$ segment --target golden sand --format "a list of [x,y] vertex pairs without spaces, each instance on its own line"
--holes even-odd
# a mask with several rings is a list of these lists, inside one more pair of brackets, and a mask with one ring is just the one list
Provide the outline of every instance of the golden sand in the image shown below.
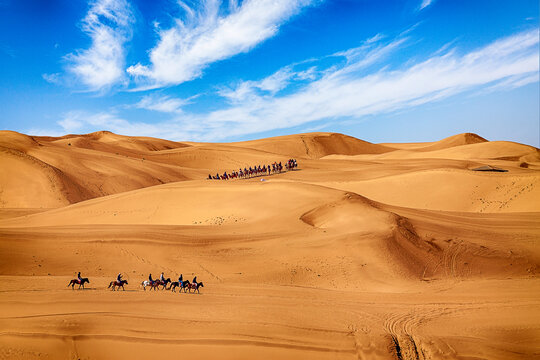
[[[178,142],[142,137],[127,137],[106,132],[60,137],[33,137],[4,130],[0,136],[0,359],[525,359],[540,358],[540,151],[533,147],[504,141],[490,142],[474,134],[460,134],[431,144],[373,144],[340,134],[312,133],[225,144]],[[279,174],[227,181],[205,180],[209,174],[281,161],[296,157],[300,169]],[[195,275],[205,284],[199,294],[166,291],[143,291],[139,284],[151,273],[155,279],[162,272],[175,281],[181,272],[190,281]],[[112,291],[106,287],[120,271],[129,282],[125,291]],[[91,280],[84,291],[65,286],[80,272]],[[486,164],[509,172],[478,172],[470,170]]]

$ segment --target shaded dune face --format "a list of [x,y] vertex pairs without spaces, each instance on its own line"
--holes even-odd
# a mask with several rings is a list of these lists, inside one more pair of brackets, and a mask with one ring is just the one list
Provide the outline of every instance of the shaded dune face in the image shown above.
[[[0,144],[0,359],[71,358],[90,359],[133,358],[177,359],[180,354],[207,359],[531,359],[539,354],[540,284],[538,277],[540,261],[540,156],[537,148],[504,141],[491,142],[473,133],[459,134],[437,142],[408,144],[374,144],[338,133],[310,133],[233,143],[198,143],[123,136],[107,132],[57,137],[30,136],[2,130]],[[244,179],[206,181],[207,175],[296,158],[298,160],[298,170]],[[155,279],[162,272],[175,281],[181,273],[189,281],[196,275],[204,284],[200,294],[164,290],[144,291],[139,285],[151,273]],[[84,291],[65,286],[80,272],[91,280]],[[120,271],[128,282],[124,290],[112,291],[106,288]],[[471,171],[483,165],[509,170],[503,173]]]

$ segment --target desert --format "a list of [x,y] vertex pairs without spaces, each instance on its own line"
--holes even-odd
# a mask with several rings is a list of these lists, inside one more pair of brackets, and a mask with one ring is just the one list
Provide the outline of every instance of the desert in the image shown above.
[[[12,131],[0,131],[0,359],[176,359],[180,358],[213,359],[528,359],[540,357],[540,247],[540,149],[513,142],[488,140],[467,132],[429,143],[372,143],[338,133],[316,132],[229,143],[178,142],[148,137],[123,136],[107,131],[57,137],[27,135]],[[172,280],[197,278],[205,284],[198,292],[142,289],[140,282],[163,273]],[[298,168],[226,180],[208,180],[208,175],[287,161],[296,159]],[[120,272],[128,283],[123,291],[106,288]],[[91,281],[83,288],[65,286],[80,273]],[[506,172],[473,170],[487,166]]]

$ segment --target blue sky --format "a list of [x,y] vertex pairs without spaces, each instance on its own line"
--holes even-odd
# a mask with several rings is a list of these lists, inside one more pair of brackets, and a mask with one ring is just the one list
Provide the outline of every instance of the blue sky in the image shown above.
[[539,146],[539,1],[383,0],[153,0],[0,0],[0,128],[36,135],[59,135],[107,130],[122,134],[151,136],[176,140],[209,141],[234,141],[303,132],[320,131],[340,132],[373,142],[433,141],[462,132],[474,132],[491,140],[508,140]]

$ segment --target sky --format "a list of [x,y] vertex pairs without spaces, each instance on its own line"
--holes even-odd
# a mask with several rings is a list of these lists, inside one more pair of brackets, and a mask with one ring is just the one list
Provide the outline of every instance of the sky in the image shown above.
[[464,132],[473,132],[488,139],[513,141],[540,147],[539,5],[537,0],[223,0],[0,0],[0,128],[35,135],[57,136],[106,130],[125,135],[149,136],[181,141],[228,142],[307,132],[338,132],[376,143],[433,141]]

